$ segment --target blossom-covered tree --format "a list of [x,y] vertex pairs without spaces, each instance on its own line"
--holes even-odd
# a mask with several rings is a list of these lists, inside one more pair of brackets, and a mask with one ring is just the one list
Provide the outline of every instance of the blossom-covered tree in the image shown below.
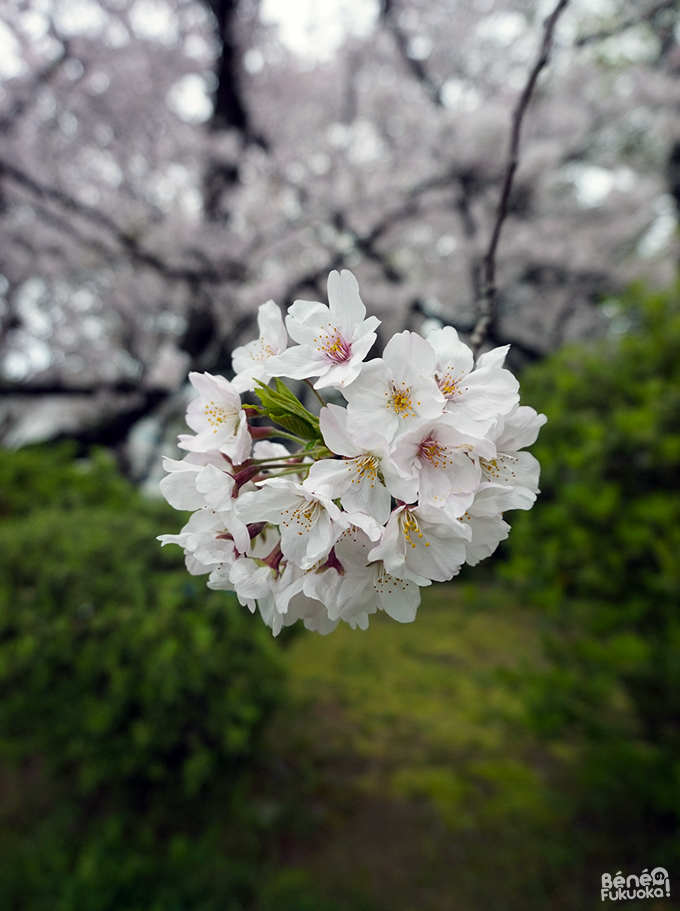
[[[144,416],[155,415],[154,433],[184,406],[181,392],[189,370],[229,373],[232,350],[253,336],[258,305],[271,299],[285,311],[298,298],[325,300],[325,279],[331,269],[350,268],[359,278],[364,299],[382,322],[378,342],[404,329],[421,330],[424,318],[471,332],[486,291],[484,265],[508,162],[511,116],[543,40],[543,23],[556,4],[523,0],[386,0],[346,5],[345,40],[300,42],[274,0],[18,0],[2,0],[0,67],[0,368],[5,442],[67,432],[86,440],[121,443]],[[496,255],[497,302],[486,332],[489,345],[511,344],[510,363],[539,356],[571,338],[604,331],[615,305],[599,306],[637,275],[664,284],[675,270],[675,199],[680,197],[678,98],[677,2],[571,1],[557,25],[551,65],[542,72],[523,120],[519,162]]]

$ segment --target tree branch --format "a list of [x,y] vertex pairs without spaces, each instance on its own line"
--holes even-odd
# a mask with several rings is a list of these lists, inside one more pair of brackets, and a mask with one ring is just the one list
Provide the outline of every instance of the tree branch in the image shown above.
[[[510,338],[505,335],[501,338],[493,331],[489,331],[487,339],[496,345],[510,344],[513,352],[520,355],[526,360],[532,362],[537,361],[545,356],[545,351],[523,340]],[[445,326],[450,326],[454,328],[460,333],[466,333],[471,330],[471,326],[462,324],[443,315],[439,309],[435,310],[421,299],[416,299],[411,302],[410,312],[419,314],[423,318],[436,320]]]
[[56,396],[90,397],[98,394],[123,395],[135,394],[140,392],[154,396],[166,394],[175,390],[169,390],[164,387],[152,387],[144,388],[139,381],[93,382],[85,385],[70,384],[57,379],[52,381],[35,382],[11,381],[4,379],[0,379],[0,398],[7,396],[35,397]]
[[442,108],[443,104],[441,93],[441,88],[435,84],[422,62],[409,54],[408,41],[407,37],[399,26],[394,11],[393,0],[382,0],[381,5],[380,17],[392,35],[402,58],[411,73],[435,105]]
[[678,0],[662,0],[653,5],[645,11],[637,15],[624,20],[614,27],[610,29],[604,29],[576,39],[575,44],[576,47],[582,47],[595,42],[602,41],[619,34],[627,29],[651,20],[658,14],[667,10],[678,8]]
[[[113,219],[99,210],[81,203],[63,191],[45,186],[20,169],[0,159],[0,178],[5,177],[17,184],[39,200],[53,202],[63,209],[106,231],[120,246],[130,258],[138,264],[148,266],[169,279],[217,284],[242,277],[242,270],[238,263],[228,262],[218,268],[208,267],[200,269],[173,265],[166,262],[154,253],[144,249],[137,239],[120,228]],[[84,238],[80,235],[80,241],[102,251],[102,245],[93,238]],[[78,231],[74,230],[75,235],[79,235]]]
[[548,62],[553,47],[554,31],[558,20],[570,0],[559,0],[553,12],[545,21],[543,37],[538,57],[531,71],[513,114],[508,157],[503,183],[489,246],[483,260],[483,283],[478,306],[479,316],[469,342],[473,350],[476,354],[490,331],[495,317],[497,295],[496,276],[496,254],[502,228],[508,213],[508,206],[515,173],[519,162],[519,147],[522,122],[530,102],[539,75]]
[[9,132],[28,108],[38,97],[41,86],[48,84],[54,75],[69,57],[68,47],[65,42],[62,52],[34,76],[24,88],[23,92],[15,99],[8,112],[0,118],[0,132]]

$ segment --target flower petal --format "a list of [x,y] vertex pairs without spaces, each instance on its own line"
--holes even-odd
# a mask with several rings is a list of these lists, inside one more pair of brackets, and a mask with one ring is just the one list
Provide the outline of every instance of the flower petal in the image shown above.
[[348,330],[365,319],[366,309],[360,297],[358,283],[354,275],[349,270],[344,270],[340,273],[334,270],[329,274],[328,283],[328,296],[331,314],[335,323],[343,330]]

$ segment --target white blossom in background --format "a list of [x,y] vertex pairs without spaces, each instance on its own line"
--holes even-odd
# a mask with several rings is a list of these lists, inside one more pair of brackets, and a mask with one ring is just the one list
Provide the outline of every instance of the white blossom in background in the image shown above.
[[[235,351],[233,362],[238,384],[202,373],[189,376],[200,396],[188,405],[187,421],[196,436],[182,435],[180,445],[190,453],[182,460],[166,459],[161,491],[173,507],[194,511],[179,535],[160,535],[161,542],[183,546],[189,572],[208,574],[209,588],[235,592],[240,604],[259,614],[275,635],[300,619],[307,628],[326,635],[341,621],[363,630],[379,609],[400,623],[414,621],[420,602],[420,587],[456,577],[464,563],[474,565],[491,554],[511,530],[503,515],[506,510],[531,508],[538,492],[539,464],[527,451],[547,418],[520,404],[517,380],[503,366],[507,346],[474,358],[471,350],[450,329],[434,330],[427,339],[406,330],[390,339],[381,358],[363,361],[375,337],[376,319],[368,317],[352,274],[331,272],[328,284],[330,307],[317,302],[295,301],[285,322],[297,346],[289,347],[279,308],[270,300],[260,308],[259,339]],[[333,387],[347,405],[323,404],[316,418],[279,378],[284,374],[297,381],[320,377],[315,388]],[[236,387],[254,389],[262,406],[243,405]],[[280,427],[261,425],[263,415]]]

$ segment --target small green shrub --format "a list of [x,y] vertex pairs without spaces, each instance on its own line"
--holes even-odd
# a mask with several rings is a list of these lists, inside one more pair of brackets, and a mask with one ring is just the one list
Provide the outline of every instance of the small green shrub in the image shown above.
[[47,507],[69,509],[92,506],[129,510],[143,505],[143,499],[119,473],[111,456],[105,450],[94,450],[89,458],[76,460],[74,456],[76,449],[74,445],[64,443],[47,448],[35,446],[12,453],[0,451],[0,521],[17,518]]
[[630,326],[621,336],[564,350],[522,376],[525,400],[550,418],[533,451],[542,464],[541,495],[533,511],[517,517],[509,542],[508,574],[544,611],[551,667],[530,680],[532,720],[546,735],[579,728],[590,740],[588,773],[595,802],[611,802],[611,812],[625,813],[631,826],[635,818],[673,827],[680,823],[680,528],[680,286],[669,292],[651,294],[635,288],[622,304],[622,317]]
[[176,553],[161,551],[154,534],[159,529],[155,519],[95,508],[70,510],[43,509],[16,523],[0,525],[0,754],[21,758],[40,753],[58,770],[74,769],[84,793],[123,782],[141,787],[160,782],[172,793],[191,795],[253,749],[254,732],[276,699],[275,659],[269,644],[238,605],[214,593],[204,593],[203,587],[178,569]]

